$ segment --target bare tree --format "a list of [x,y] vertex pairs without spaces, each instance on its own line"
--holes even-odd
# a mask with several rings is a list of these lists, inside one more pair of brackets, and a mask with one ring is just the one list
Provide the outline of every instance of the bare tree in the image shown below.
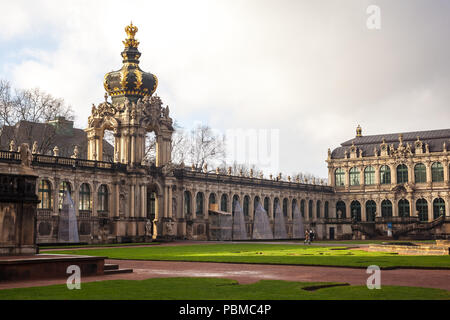
[[[57,133],[57,129],[53,126],[41,126],[38,128],[34,123],[46,123],[59,117],[64,117],[67,119],[73,119],[73,111],[71,107],[65,104],[64,100],[53,96],[38,89],[18,90],[13,91],[9,82],[1,79],[0,84],[0,124],[2,139],[1,138],[2,148],[11,140],[15,140],[20,139],[20,142],[27,142],[31,145],[35,139],[40,142],[38,148],[41,153],[48,153],[53,145],[53,141]],[[21,130],[19,138],[13,127],[19,124],[21,125]]]

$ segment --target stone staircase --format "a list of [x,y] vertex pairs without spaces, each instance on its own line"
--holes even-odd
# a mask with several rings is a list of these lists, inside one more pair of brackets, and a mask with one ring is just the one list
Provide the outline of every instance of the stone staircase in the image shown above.
[[121,269],[120,269],[118,264],[106,264],[105,262],[104,267],[104,275],[118,274],[127,273],[132,273],[133,271],[134,270],[129,268]]
[[410,232],[415,231],[424,231],[432,229],[442,224],[445,220],[445,216],[441,216],[430,222],[418,222],[410,224],[407,225],[403,227],[393,231],[393,236],[396,237],[407,234]]

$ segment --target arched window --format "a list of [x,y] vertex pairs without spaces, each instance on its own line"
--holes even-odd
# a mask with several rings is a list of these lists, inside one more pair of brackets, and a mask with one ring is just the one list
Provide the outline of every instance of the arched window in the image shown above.
[[309,212],[308,213],[309,219],[312,219],[313,215],[313,200],[309,200],[308,209]]
[[220,211],[227,212],[228,212],[227,203],[228,205],[228,198],[227,194],[222,194],[221,198],[221,202]]
[[202,192],[198,192],[196,196],[196,216],[203,216],[204,212],[204,195]]
[[384,165],[380,167],[380,183],[383,184],[391,184],[391,174],[389,166]]
[[264,208],[267,214],[268,213],[269,213],[270,204],[270,200],[269,197],[265,197],[264,200]]
[[98,190],[98,203],[97,210],[100,211],[108,211],[108,190],[107,185],[104,184],[100,185],[100,186]]
[[39,200],[41,201],[38,205],[39,210],[40,209],[51,209],[52,207],[52,199],[50,182],[47,180],[41,180],[39,184],[38,193]]
[[239,196],[235,194],[232,199],[232,213],[234,216],[235,208],[235,203],[238,202],[239,202]]
[[291,207],[292,217],[293,217],[295,209],[295,207],[297,204],[297,199],[293,199],[291,203]]
[[243,209],[244,216],[249,216],[249,210],[250,198],[247,194],[244,198]]
[[418,217],[420,221],[428,221],[428,204],[426,200],[422,198],[423,199],[418,199],[416,202],[416,209],[418,213]]
[[85,183],[83,183],[80,188],[79,195],[79,210],[82,211],[90,211],[92,207],[91,194],[91,192],[89,184]]
[[354,167],[350,169],[350,185],[353,186],[359,186],[360,184],[360,173],[358,169],[359,168]]
[[415,165],[414,170],[415,183],[425,183],[426,181],[426,168],[424,164],[420,163]]
[[321,202],[319,199],[316,203],[316,218],[320,218],[321,214]]
[[283,200],[283,209],[282,207],[284,217],[287,217],[288,213],[288,200],[289,199],[285,198]]
[[436,219],[440,217],[441,216],[445,215],[445,201],[441,198],[435,198],[433,202],[433,218]]
[[344,186],[345,184],[345,170],[341,168],[337,168],[335,172],[335,185],[338,186]]
[[64,197],[66,190],[71,196],[72,194],[72,192],[70,183],[66,181],[64,181],[59,184],[59,206],[58,206],[61,211],[64,199]]
[[381,203],[381,209],[382,217],[392,217],[392,204],[390,200],[383,200]]
[[260,197],[258,196],[257,195],[254,199],[254,204],[253,208],[254,210],[253,215],[255,215],[256,209],[258,205],[259,203],[260,205]]
[[191,214],[192,210],[191,212],[191,193],[189,191],[185,191],[184,194],[184,214],[186,215]]
[[351,206],[351,215],[352,219],[353,219],[357,221],[361,221],[361,206],[359,202],[355,200],[356,201],[352,201]]
[[444,181],[444,177],[443,168],[442,164],[440,162],[436,162],[434,163],[433,163],[431,168],[432,174],[432,182],[440,182]]
[[301,215],[304,219],[305,215],[305,200],[302,199],[300,203],[300,209]]
[[338,201],[336,204],[336,210],[337,218],[346,218],[346,207],[345,202],[341,201]]
[[399,184],[403,184],[408,182],[408,169],[406,165],[402,164],[401,164],[397,166],[397,183]]
[[216,204],[216,195],[214,193],[210,193],[209,198],[209,204]]
[[408,217],[410,216],[410,212],[409,201],[405,199],[400,199],[398,203],[399,213],[399,217]]
[[374,185],[375,183],[375,169],[371,166],[369,166],[365,168],[364,172],[364,176],[365,182],[364,180],[365,185]]
[[275,214],[277,205],[279,205],[279,199],[277,196],[274,200],[273,205],[273,214],[275,218]]
[[[153,189],[152,191],[149,187],[149,189],[147,189],[147,218],[153,221],[155,217],[156,205],[156,194]],[[186,208],[186,204],[185,202],[185,206]],[[185,213],[186,215],[186,210]]]
[[329,217],[329,203],[327,200],[324,205],[324,217],[327,218]]
[[376,205],[375,201],[371,200],[368,200],[366,203],[366,217],[367,221],[371,222],[375,221],[376,213]]

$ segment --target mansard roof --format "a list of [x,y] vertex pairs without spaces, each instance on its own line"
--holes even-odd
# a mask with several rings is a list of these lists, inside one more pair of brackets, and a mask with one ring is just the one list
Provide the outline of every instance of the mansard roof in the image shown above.
[[340,159],[344,158],[345,149],[348,152],[353,143],[357,148],[362,150],[364,156],[373,156],[375,146],[379,153],[380,147],[384,139],[386,144],[391,145],[392,143],[396,149],[399,144],[399,136],[402,135],[404,144],[410,143],[412,152],[416,151],[414,143],[419,138],[423,145],[423,149],[428,143],[430,152],[442,152],[444,141],[448,146],[450,143],[450,129],[440,129],[436,130],[418,131],[384,134],[363,136],[357,137],[341,143],[341,146],[333,150],[331,156],[332,159]]
[[[31,149],[34,141],[37,141],[39,153],[52,155],[54,146],[58,146],[59,150],[59,155],[63,157],[71,157],[75,146],[78,146],[80,154],[78,157],[86,159],[87,141],[87,135],[85,131],[81,129],[73,127],[73,121],[69,121],[63,118],[59,118],[48,123],[40,123],[21,120],[13,126],[3,126],[0,130],[0,150],[9,150],[9,144],[11,140],[15,140],[16,149],[22,143],[28,143]],[[104,140],[103,146],[106,158],[113,159],[113,146]]]

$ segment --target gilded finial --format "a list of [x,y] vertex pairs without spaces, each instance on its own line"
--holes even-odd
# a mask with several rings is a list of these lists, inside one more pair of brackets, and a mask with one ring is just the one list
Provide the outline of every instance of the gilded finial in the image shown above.
[[358,124],[357,128],[356,129],[356,137],[362,137],[362,129],[360,125]]
[[132,21],[129,25],[125,27],[125,31],[128,37],[123,42],[123,43],[125,46],[126,47],[132,47],[137,48],[140,42],[135,39],[135,35],[138,31],[138,28],[132,24]]

